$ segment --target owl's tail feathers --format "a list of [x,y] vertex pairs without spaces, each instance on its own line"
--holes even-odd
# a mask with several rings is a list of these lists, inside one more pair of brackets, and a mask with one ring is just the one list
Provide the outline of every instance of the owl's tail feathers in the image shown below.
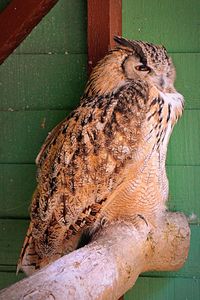
[[21,252],[18,262],[17,266],[16,275],[21,270],[27,275],[29,276],[43,267],[47,265],[61,256],[60,254],[58,255],[53,255],[49,257],[48,256],[44,257],[41,258],[36,251],[35,242],[35,241],[32,235],[32,231],[33,225],[31,221],[24,241],[24,243]]
[[[65,254],[67,254],[75,250],[77,247],[82,233],[81,230],[75,235],[70,236],[70,239],[67,238],[66,228],[64,228],[56,224],[52,233],[49,232],[49,238],[51,242],[50,246],[46,245],[46,249],[49,249],[48,254],[44,255],[45,251],[42,247],[43,243],[44,245],[43,236],[39,242],[40,242],[38,246],[38,239],[36,242],[32,235],[33,224],[31,222],[28,229],[17,266],[16,274],[21,270],[27,274],[28,276],[52,262],[56,260]],[[41,257],[38,253],[38,249],[41,255],[41,251],[42,253]],[[59,228],[55,227],[59,226]],[[55,236],[55,232],[57,233]],[[39,248],[40,245],[40,250]],[[37,248],[37,253],[36,251]]]
[[35,248],[32,236],[32,223],[30,223],[24,242],[19,259],[18,261],[16,273],[18,274],[19,271],[22,270],[27,274],[25,275],[30,275],[36,271],[39,267],[38,265],[39,261],[39,257],[37,253],[35,252]]

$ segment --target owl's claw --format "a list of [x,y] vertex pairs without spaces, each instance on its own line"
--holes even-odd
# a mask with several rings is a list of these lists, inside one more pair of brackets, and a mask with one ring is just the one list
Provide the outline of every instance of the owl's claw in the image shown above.
[[137,215],[140,217],[143,221],[144,219],[144,221],[148,227],[148,224],[145,218],[140,214]]

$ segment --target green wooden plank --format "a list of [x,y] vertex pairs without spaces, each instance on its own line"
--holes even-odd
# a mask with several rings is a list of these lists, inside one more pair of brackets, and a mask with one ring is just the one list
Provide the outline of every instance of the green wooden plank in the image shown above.
[[29,222],[28,220],[24,220],[10,219],[6,220],[0,219],[0,265],[7,266],[16,266],[23,242],[25,237]]
[[0,67],[0,91],[1,97],[0,110],[27,110],[50,109],[64,109],[76,106],[79,102],[85,86],[87,76],[86,67],[86,55],[67,55],[11,55],[4,64]]
[[[66,109],[66,107],[74,107],[79,101],[80,96],[82,95],[87,78],[87,74],[86,67],[87,59],[86,55],[12,55],[7,60],[0,68],[0,89],[1,97],[0,110],[6,110],[10,109],[17,110],[45,109],[43,108],[54,109]],[[197,75],[200,68],[200,54],[193,54],[173,54],[174,62],[177,68],[177,80],[176,84],[177,88],[185,97],[186,108],[191,109],[200,108],[200,101],[199,76]]]
[[26,276],[22,273],[18,273],[20,274],[16,275],[16,272],[1,272],[0,270],[0,289],[6,288],[7,287],[24,278]]
[[10,0],[1,0],[0,3],[0,11],[1,11],[12,1]]
[[[68,114],[64,111],[55,111],[30,111],[8,112],[0,112],[0,126],[1,130],[0,141],[1,148],[0,155],[0,163],[33,163],[38,152],[48,132],[61,120]],[[175,127],[169,146],[168,161],[168,165],[200,165],[200,141],[199,137],[200,127],[200,111],[191,111],[185,111],[184,116]]]
[[5,265],[0,265],[0,273],[3,272],[7,272],[11,273],[12,272],[16,273],[16,265],[7,265],[3,264]]
[[25,218],[29,216],[29,208],[36,183],[35,177],[36,175],[36,166],[27,164],[26,165],[10,164],[8,165],[3,163],[0,167],[0,218]]
[[170,165],[200,165],[200,141],[199,137],[200,127],[200,110],[188,110],[190,111],[185,111],[183,116],[175,127],[169,144],[168,151],[168,158],[167,163]]
[[199,198],[200,176],[200,166],[167,166],[167,172],[169,179],[169,199],[168,206],[170,210],[175,211],[181,211],[185,213],[190,219],[190,223],[196,223],[194,224],[200,223],[200,211]]
[[184,95],[185,99],[185,108],[188,109],[200,109],[200,82],[198,72],[199,74],[200,64],[200,53],[173,53],[171,55],[176,68],[177,74],[177,79],[175,85],[177,89],[180,93]]
[[168,51],[175,52],[200,52],[199,17],[200,4],[199,0],[184,0],[180,1],[168,0],[169,1],[151,0],[148,1],[144,0],[139,1],[135,0],[123,0],[122,20],[123,26],[123,35],[131,39],[145,40],[160,44],[164,44],[167,47]]
[[32,111],[24,112],[18,111],[20,112],[0,112],[0,126],[1,130],[0,141],[1,148],[0,153],[0,163],[34,163],[36,157],[42,145],[50,130],[63,119],[64,119],[69,112],[63,111]]
[[53,9],[43,19],[35,28],[21,45],[17,49],[16,53],[64,53],[66,52],[71,53],[86,53],[87,49],[87,5],[87,1],[77,0],[76,1],[70,0],[59,0]]
[[[17,262],[18,258],[23,242],[29,222],[28,220],[10,219],[0,219],[0,266],[1,264],[0,272],[1,270],[5,271],[9,269],[11,265],[14,268]],[[189,256],[187,261],[184,267],[180,270],[176,272],[154,272],[144,273],[143,275],[153,277],[157,276],[168,277],[172,276],[175,277],[191,277],[196,276],[194,277],[200,278],[200,267],[199,269],[200,261],[200,227],[197,225],[191,225],[191,243]]]
[[165,300],[196,300],[200,299],[200,279],[188,278],[149,278],[139,277],[135,285],[125,296],[125,300]]
[[[29,212],[28,210],[36,183],[35,179],[36,171],[36,166],[33,164],[0,164],[0,217],[5,218],[25,218],[29,216]],[[168,206],[171,211],[183,211],[188,217],[194,216],[194,218],[189,221],[194,224],[199,224],[200,222],[199,190],[200,182],[200,166],[168,166],[167,171],[169,179],[169,199]]]

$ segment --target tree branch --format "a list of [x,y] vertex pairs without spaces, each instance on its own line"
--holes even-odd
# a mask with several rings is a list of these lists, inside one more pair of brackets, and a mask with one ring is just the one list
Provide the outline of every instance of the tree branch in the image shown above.
[[186,218],[183,214],[166,212],[157,223],[156,228],[146,224],[145,220],[138,217],[137,226],[124,221],[109,225],[101,230],[90,244],[63,257],[28,278],[25,279],[0,292],[0,299],[22,299],[27,300],[52,299],[67,300],[76,299],[101,299],[105,300],[117,299],[133,286],[137,278],[141,272],[152,270],[176,270],[183,266],[188,254],[190,235],[190,229]]

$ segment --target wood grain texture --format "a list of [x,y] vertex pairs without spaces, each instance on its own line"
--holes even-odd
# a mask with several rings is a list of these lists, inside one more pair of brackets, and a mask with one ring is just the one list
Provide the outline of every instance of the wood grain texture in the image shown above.
[[0,46],[1,44],[0,51],[0,63],[2,63],[15,49],[26,37],[32,30],[49,11],[56,3],[59,0],[38,0],[36,3],[35,0],[26,0],[25,2],[22,0],[13,0],[2,12],[0,16]]
[[134,288],[129,291],[125,296],[125,300],[139,300],[143,299],[154,300],[187,300],[196,300],[200,298],[200,279],[192,278],[151,278],[139,277]]
[[88,0],[88,26],[87,30],[88,34],[87,36],[88,44],[88,67],[89,73],[99,60],[105,56],[109,50],[115,46],[115,43],[113,39],[114,35],[121,36],[122,32],[122,0],[100,0],[102,1],[94,0]]
[[171,0],[165,1],[153,0],[149,1],[143,0],[139,1],[135,0],[124,0],[123,3],[122,17],[123,21],[123,35],[128,37],[131,39],[135,39],[144,40],[160,44],[164,44],[169,52],[200,52],[199,20],[199,16],[200,2],[197,0],[191,0],[175,1]]
[[0,110],[7,110],[11,111],[16,110],[26,110],[59,109],[74,108],[79,102],[85,86],[87,73],[86,68],[87,60],[86,55],[63,55],[42,55],[12,55],[7,60],[0,68],[0,79],[1,99]]

